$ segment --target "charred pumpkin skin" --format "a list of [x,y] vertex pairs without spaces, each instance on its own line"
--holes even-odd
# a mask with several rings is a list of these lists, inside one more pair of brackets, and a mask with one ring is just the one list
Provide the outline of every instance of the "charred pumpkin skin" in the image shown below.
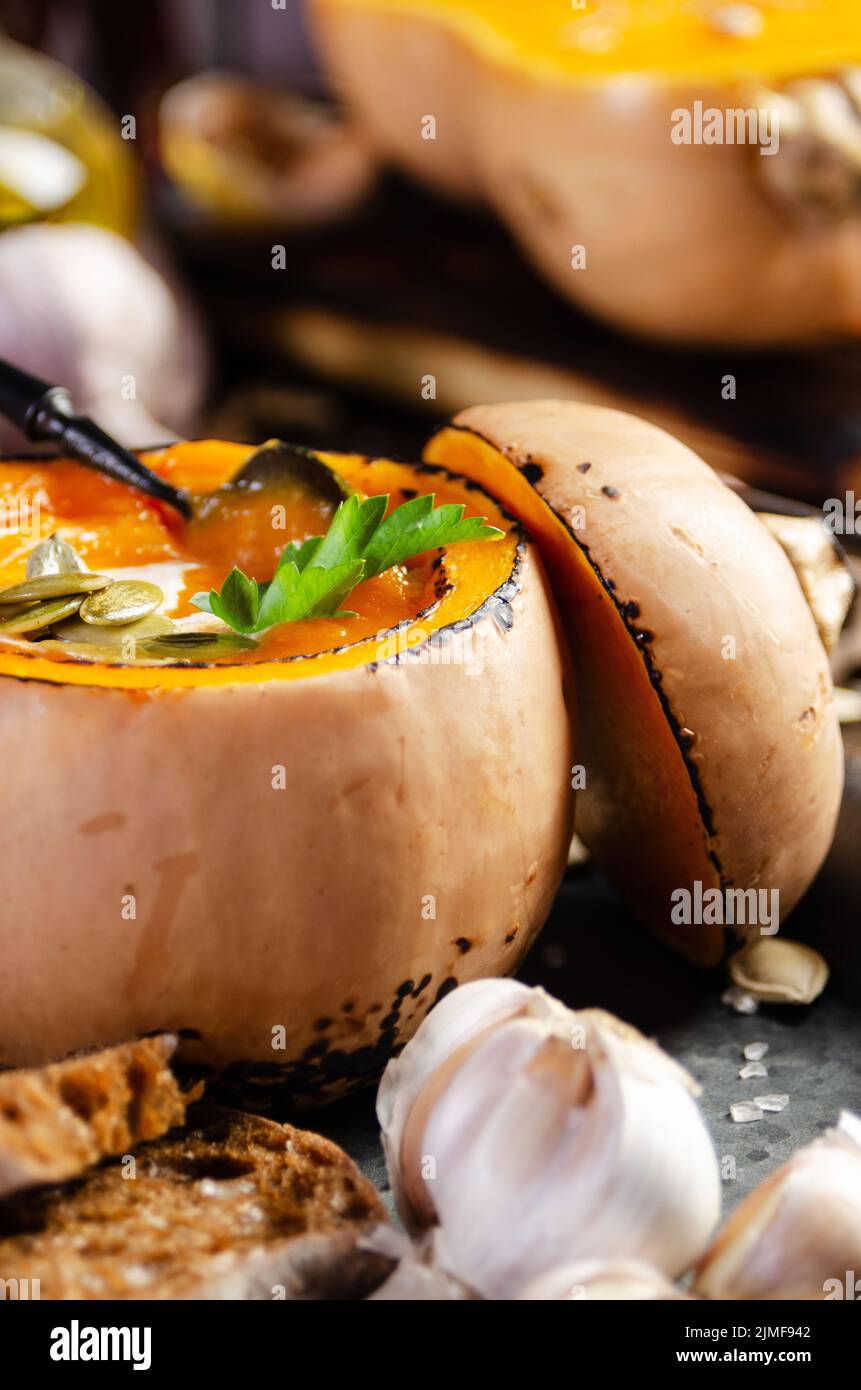
[[796,576],[783,551],[753,514],[695,454],[658,428],[618,411],[548,401],[470,408],[429,442],[425,456],[472,478],[524,520],[539,543],[567,622],[578,692],[578,746],[587,774],[577,802],[577,831],[623,890],[636,913],[699,965],[715,964],[724,950],[720,926],[676,926],[670,920],[672,891],[693,886],[778,889],[781,917],[789,912],[817,872],[831,842],[842,790],[842,749],[826,656]]
[[[812,341],[840,331],[858,335],[861,313],[861,214],[814,226],[773,199],[760,176],[786,153],[761,156],[747,145],[674,143],[671,137],[676,111],[746,109],[768,105],[761,85],[832,74],[861,60],[861,27],[850,0],[829,0],[813,14],[802,7],[769,8],[761,36],[734,39],[710,23],[710,9],[667,0],[662,7],[637,1],[605,22],[623,36],[603,50],[577,46],[578,30],[602,20],[594,5],[527,7],[502,0],[442,0],[315,0],[312,8],[323,54],[338,87],[359,112],[381,152],[424,182],[457,198],[482,199],[494,208],[547,279],[566,297],[628,330],[668,340],[755,345]],[[436,121],[435,139],[422,138],[422,122],[430,113]],[[571,268],[574,246],[585,247],[586,267]]]
[[[505,582],[488,581],[478,600],[472,568],[464,584],[472,614],[445,624],[436,613],[424,617],[425,638],[410,651],[359,643],[339,653],[228,666],[136,668],[31,659],[21,672],[16,654],[0,658],[0,737],[3,750],[2,812],[7,863],[0,931],[0,1064],[28,1064],[160,1028],[184,1031],[184,1056],[243,1079],[286,1081],[299,1099],[326,1099],[376,1072],[410,1035],[436,997],[464,980],[514,970],[547,913],[562,874],[570,832],[572,752],[565,662],[542,566],[529,542],[515,531],[500,547],[510,545]],[[214,485],[224,468],[216,446],[183,445],[183,480]],[[444,494],[443,473],[382,463],[384,471],[402,467],[401,482]],[[465,632],[474,633],[475,660],[446,657]],[[472,489],[473,510],[501,518],[499,507]],[[278,768],[285,769],[286,790],[273,786]]]

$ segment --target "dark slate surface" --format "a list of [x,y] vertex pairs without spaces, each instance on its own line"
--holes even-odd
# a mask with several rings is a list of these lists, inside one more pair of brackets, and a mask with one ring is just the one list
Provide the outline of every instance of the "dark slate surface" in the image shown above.
[[[705,976],[686,966],[633,922],[596,873],[586,873],[563,885],[553,916],[522,974],[531,983],[540,983],[572,1005],[600,1003],[651,1035],[688,1068],[704,1089],[701,1102],[720,1157],[733,1156],[737,1176],[725,1184],[725,1201],[728,1208],[793,1151],[833,1123],[842,1107],[861,1108],[861,1025],[857,984],[838,962],[826,993],[812,1007],[762,1007],[755,1016],[741,1016],[719,1002],[727,981],[722,970]],[[734,1124],[728,1113],[731,1103],[769,1092],[789,1093],[788,1109],[751,1124]],[[743,1082],[738,1076],[744,1044],[757,1040],[768,1043],[768,1077]],[[815,940],[815,924],[823,903],[815,892],[784,930],[786,935]]]
[[[858,953],[859,911],[833,861],[783,932],[826,948],[833,975],[823,996],[811,1007],[763,1006],[755,1016],[740,1016],[719,1002],[727,981],[723,971],[703,974],[690,967],[633,920],[624,904],[598,872],[588,866],[567,874],[548,923],[519,974],[526,983],[539,984],[574,1008],[599,1004],[654,1037],[693,1074],[703,1088],[701,1104],[721,1158],[734,1157],[735,1177],[724,1181],[724,1210],[728,1210],[799,1146],[810,1141],[834,1123],[841,1108],[861,1109],[861,960]],[[377,1134],[373,1095],[370,1091],[299,1119],[338,1141],[385,1193],[388,1186]],[[736,1124],[727,1115],[732,1102],[771,1092],[789,1093],[788,1109],[750,1124]],[[743,1082],[738,1076],[744,1043],[757,1040],[769,1043],[768,1077]]]

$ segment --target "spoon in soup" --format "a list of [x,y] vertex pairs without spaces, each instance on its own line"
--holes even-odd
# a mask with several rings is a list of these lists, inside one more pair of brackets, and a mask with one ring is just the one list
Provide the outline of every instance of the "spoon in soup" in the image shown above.
[[234,476],[215,491],[197,496],[173,486],[111,437],[89,417],[76,414],[68,390],[47,383],[0,359],[0,412],[32,442],[50,442],[91,469],[173,507],[187,523],[217,523],[234,512],[238,493],[268,492],[274,496],[298,486],[304,487],[335,508],[350,491],[343,479],[308,450],[273,439],[256,450]]

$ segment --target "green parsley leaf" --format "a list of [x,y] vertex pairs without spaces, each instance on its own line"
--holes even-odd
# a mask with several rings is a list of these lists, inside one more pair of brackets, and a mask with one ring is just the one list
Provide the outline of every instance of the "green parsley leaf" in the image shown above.
[[462,519],[465,507],[461,504],[446,504],[434,509],[434,495],[423,495],[410,500],[394,510],[380,524],[363,552],[366,565],[364,578],[369,578],[420,553],[462,541],[498,539],[504,532],[486,524],[483,518]]
[[[313,552],[313,565],[327,569],[346,562],[364,559],[366,547],[370,544],[384,517],[388,500],[387,495],[370,497],[362,502],[355,493],[337,508],[327,532]],[[362,577],[369,577],[367,571]]]
[[241,570],[234,568],[225,581],[220,591],[211,590],[208,595],[202,594],[195,595],[191,602],[196,606],[212,613],[240,633],[249,634],[256,631],[260,606],[260,590],[256,581],[246,576]]
[[284,549],[278,561],[278,568],[292,562],[301,573],[307,566],[324,539],[318,535],[307,539],[299,546],[291,542]]
[[362,500],[354,493],[339,505],[325,534],[287,545],[281,555],[272,581],[263,585],[234,567],[220,591],[194,595],[192,604],[221,618],[227,625],[244,634],[257,633],[286,622],[325,617],[343,618],[357,615],[340,607],[357,584],[413,557],[439,547],[469,541],[497,540],[505,533],[480,518],[463,519],[464,505],[446,504],[435,508],[433,495],[424,495],[407,501],[385,516],[389,496],[374,496]]
[[361,580],[364,567],[362,560],[339,565],[328,570],[317,566],[300,571],[293,561],[279,567],[261,602],[258,620],[258,630],[288,622],[335,615],[346,597]]

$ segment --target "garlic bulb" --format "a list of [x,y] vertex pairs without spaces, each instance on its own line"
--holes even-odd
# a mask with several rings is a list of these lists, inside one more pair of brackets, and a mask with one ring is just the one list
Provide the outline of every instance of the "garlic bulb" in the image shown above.
[[[836,1128],[794,1154],[743,1201],[728,1220],[700,1264],[695,1281],[695,1292],[709,1298],[748,1299],[855,1298],[855,1278],[861,1278],[861,1118],[844,1111]],[[845,1291],[851,1282],[854,1292]]]
[[550,1271],[530,1283],[519,1295],[519,1301],[573,1301],[582,1299],[588,1301],[670,1301],[690,1299],[690,1295],[669,1281],[661,1272],[638,1260],[621,1258],[610,1260],[597,1260],[572,1263]]
[[438,1224],[437,1253],[446,1269],[485,1297],[514,1297],[532,1280],[571,1261],[636,1256],[673,1277],[685,1271],[700,1254],[719,1215],[720,1183],[715,1152],[694,1098],[696,1088],[683,1069],[633,1029],[600,1010],[571,1011],[545,993],[511,981],[485,980],[461,986],[437,1006],[399,1057],[388,1064],[378,1095],[378,1111],[392,1184],[402,1217],[413,1230]]
[[[125,444],[138,447],[160,443],[192,429],[204,388],[204,351],[196,320],[159,273],[125,240],[111,232],[86,224],[35,224],[9,230],[0,237],[0,356],[36,375],[68,388],[78,411],[90,415]],[[21,449],[22,436],[0,420],[0,448]]]

